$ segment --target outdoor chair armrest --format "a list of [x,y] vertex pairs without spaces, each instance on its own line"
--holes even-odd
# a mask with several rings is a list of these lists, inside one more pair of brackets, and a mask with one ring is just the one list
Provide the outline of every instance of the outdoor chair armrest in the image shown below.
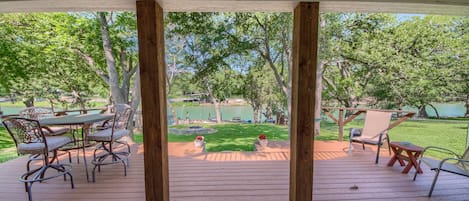
[[387,136],[388,134],[385,132],[388,130],[385,130],[376,135],[371,138],[377,138],[378,136],[379,140],[383,139],[383,135]]
[[349,136],[350,138],[358,136],[362,136],[361,135],[363,131],[363,129],[361,128],[350,128],[349,132]]
[[[421,156],[422,158],[424,154],[427,150],[431,150],[436,151],[442,153],[451,154],[457,157],[458,159],[462,157],[461,156],[453,151],[445,148],[434,146],[427,146],[429,147],[425,147],[423,152],[422,152]],[[449,159],[455,159],[453,158],[446,158]]]
[[448,161],[452,160],[457,161],[461,163],[468,163],[469,165],[469,160],[462,159],[458,158],[446,158],[442,160],[439,165],[439,169],[441,169],[445,162],[446,163]]

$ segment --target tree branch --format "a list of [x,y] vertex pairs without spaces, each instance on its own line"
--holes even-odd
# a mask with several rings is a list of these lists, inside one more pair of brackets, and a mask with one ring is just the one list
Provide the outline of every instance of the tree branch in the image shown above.
[[96,66],[93,58],[79,49],[77,48],[73,48],[86,62],[97,75],[107,83],[109,84],[109,78],[107,74],[103,71],[97,68]]

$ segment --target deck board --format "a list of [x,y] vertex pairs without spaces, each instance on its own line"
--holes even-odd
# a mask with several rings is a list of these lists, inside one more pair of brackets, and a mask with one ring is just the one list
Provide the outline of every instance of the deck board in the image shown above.
[[[288,149],[272,152],[231,152],[209,153],[205,154],[181,151],[170,144],[169,161],[170,195],[170,201],[241,201],[249,200],[270,201],[288,201],[289,165],[289,154]],[[386,167],[388,156],[386,152],[378,165],[374,165],[374,153],[372,149],[365,150],[355,149],[351,155],[347,154],[347,143],[330,142],[316,145],[315,150],[313,196],[314,200],[407,200],[427,201],[446,200],[469,200],[469,178],[443,173],[441,175],[432,198],[426,198],[434,173],[424,167],[424,173],[418,176],[416,182],[412,181],[413,170],[408,174],[401,174],[403,167],[396,165],[392,167]],[[128,170],[128,177],[123,176],[123,169],[121,165],[103,167],[103,171],[97,174],[96,183],[89,183],[85,181],[83,163],[77,164],[75,160],[72,164],[75,183],[75,189],[71,189],[69,183],[60,178],[55,179],[33,185],[33,198],[37,201],[45,200],[49,201],[110,200],[125,200],[136,201],[144,200],[144,187],[143,154],[141,145],[133,144],[132,148],[134,153],[131,157],[131,166]],[[27,196],[22,183],[18,182],[18,176],[24,171],[26,158],[22,157],[0,165],[0,200],[17,201],[26,200]],[[357,191],[349,188],[354,185],[358,186]]]

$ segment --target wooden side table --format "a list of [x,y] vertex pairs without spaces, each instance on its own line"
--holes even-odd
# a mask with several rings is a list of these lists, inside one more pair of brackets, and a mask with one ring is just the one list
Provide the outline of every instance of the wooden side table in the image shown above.
[[[417,158],[421,155],[424,150],[425,149],[421,147],[407,142],[391,142],[389,145],[394,154],[390,160],[387,165],[389,166],[393,166],[396,161],[400,161],[399,162],[401,166],[405,166],[405,162],[403,161],[408,161],[408,162],[402,173],[407,174],[413,166],[416,169],[419,174],[423,173],[423,172],[419,165],[417,161]],[[404,151],[407,154],[403,154]]]

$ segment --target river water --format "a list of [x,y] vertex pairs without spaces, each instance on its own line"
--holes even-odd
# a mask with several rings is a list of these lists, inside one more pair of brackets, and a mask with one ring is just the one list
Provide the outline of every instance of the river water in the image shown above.
[[[202,106],[179,107],[175,107],[175,111],[178,118],[183,119],[187,117],[192,120],[208,120],[210,116],[211,118],[215,118],[215,108],[211,105],[200,105]],[[239,117],[243,120],[253,120],[253,112],[252,108],[248,105],[238,106],[225,106],[221,105],[222,120],[231,120],[235,117]],[[463,116],[465,112],[465,108],[463,103],[437,103],[433,105],[438,109],[438,111],[441,117],[458,117]],[[0,105],[1,109],[4,113],[4,115],[13,114],[17,114],[23,108],[19,107],[4,107]],[[431,107],[427,107],[427,112],[429,116],[436,116],[434,111]],[[417,111],[417,108],[405,107],[405,110]],[[172,115],[171,114],[168,110],[168,115]]]

